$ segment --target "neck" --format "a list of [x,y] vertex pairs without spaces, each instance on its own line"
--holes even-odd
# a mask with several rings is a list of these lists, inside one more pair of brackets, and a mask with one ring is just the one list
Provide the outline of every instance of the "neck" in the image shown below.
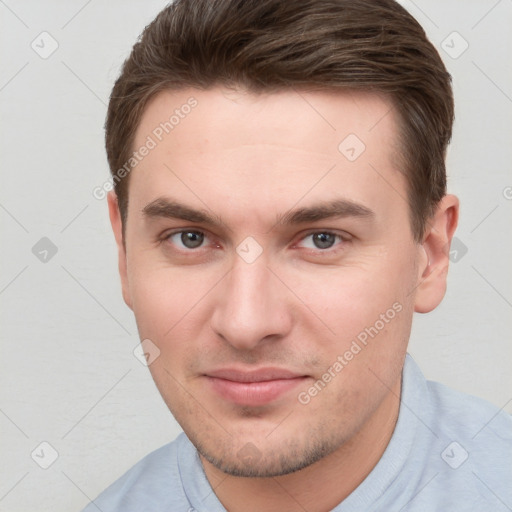
[[292,512],[298,511],[323,512],[331,510],[339,504],[362,483],[381,458],[392,436],[398,416],[401,379],[399,378],[377,410],[354,436],[334,452],[308,467],[287,475],[271,478],[246,478],[227,475],[200,456],[208,480],[219,500],[229,512],[258,512],[262,510],[269,512],[286,510]]

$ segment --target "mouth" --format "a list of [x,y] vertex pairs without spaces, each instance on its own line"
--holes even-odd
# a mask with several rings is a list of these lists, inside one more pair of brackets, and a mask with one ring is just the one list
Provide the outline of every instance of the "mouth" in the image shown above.
[[263,368],[258,370],[242,371],[235,369],[222,369],[209,372],[204,375],[208,384],[214,392],[223,399],[238,405],[249,406],[260,406],[268,404],[282,397],[300,385],[304,383],[308,376],[295,373],[288,370],[276,368]]

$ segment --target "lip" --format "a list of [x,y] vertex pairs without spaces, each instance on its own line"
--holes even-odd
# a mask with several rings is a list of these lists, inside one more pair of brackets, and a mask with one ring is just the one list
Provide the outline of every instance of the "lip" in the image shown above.
[[233,369],[222,369],[211,371],[204,375],[208,383],[215,393],[219,395],[224,399],[239,405],[250,406],[260,406],[273,402],[303,382],[308,376],[295,373],[285,369],[275,368],[263,368],[258,370],[244,371]]

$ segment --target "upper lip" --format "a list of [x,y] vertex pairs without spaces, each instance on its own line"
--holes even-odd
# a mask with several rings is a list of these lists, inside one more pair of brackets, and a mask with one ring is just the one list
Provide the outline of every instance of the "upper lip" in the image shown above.
[[296,373],[286,369],[268,367],[255,370],[248,370],[244,371],[240,370],[227,368],[209,371],[205,374],[206,376],[228,380],[236,382],[250,383],[255,382],[262,382],[275,380],[290,379],[305,377],[305,375]]

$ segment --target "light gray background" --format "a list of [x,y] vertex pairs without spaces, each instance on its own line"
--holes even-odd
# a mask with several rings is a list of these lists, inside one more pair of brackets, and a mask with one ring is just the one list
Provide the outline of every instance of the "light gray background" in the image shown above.
[[[121,298],[114,241],[108,219],[106,202],[94,199],[91,191],[109,177],[103,146],[103,126],[108,96],[121,64],[143,28],[166,3],[162,1],[26,1],[0,0],[0,80],[1,164],[0,216],[2,239],[0,288],[2,341],[0,403],[1,454],[0,471],[0,511],[77,511],[144,455],[175,437],[179,430],[155,388],[148,371],[132,354],[138,340],[135,322]],[[416,316],[410,350],[428,377],[481,397],[512,412],[511,280],[512,115],[512,0],[403,0],[403,4],[422,23],[453,75],[457,116],[453,142],[448,156],[449,189],[462,199],[458,260],[451,266],[448,293],[442,305],[432,314]],[[42,237],[47,237],[59,248],[55,256],[42,263],[31,250]],[[51,49],[50,39],[41,40],[43,30],[49,32],[59,45],[53,54],[44,59],[30,47],[34,39],[41,52]],[[37,464],[51,461],[51,450],[39,444],[45,440],[59,453],[55,462],[46,470]],[[458,58],[465,41],[451,32],[456,31],[470,46]]]

